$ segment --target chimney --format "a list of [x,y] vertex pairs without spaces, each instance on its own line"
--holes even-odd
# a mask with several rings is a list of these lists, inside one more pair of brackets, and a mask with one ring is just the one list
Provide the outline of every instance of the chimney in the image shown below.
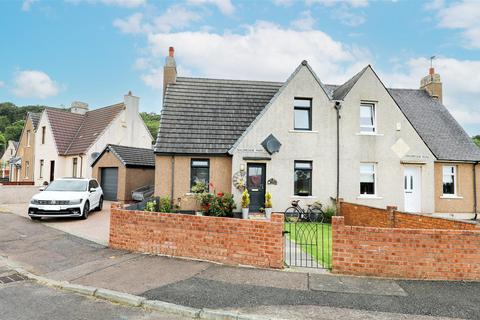
[[432,97],[442,103],[443,98],[442,95],[442,83],[439,74],[435,73],[435,69],[431,66],[429,69],[429,74],[421,79],[420,85],[420,89],[426,90],[429,94]]
[[166,88],[168,84],[175,83],[177,75],[176,64],[174,57],[174,49],[173,47],[169,47],[169,54],[166,58],[165,61],[164,72],[163,93],[165,95]]
[[71,105],[71,110],[70,108],[71,113],[82,114],[82,115],[89,111],[89,107],[87,103],[82,102],[78,101],[74,101]]
[[127,131],[125,143],[130,146],[135,146],[139,141],[135,141],[136,133],[141,132],[137,126],[138,124],[136,120],[139,119],[139,102],[140,98],[134,95],[129,90],[128,94],[124,95],[124,103],[125,109],[121,119],[122,123],[122,127],[127,129],[126,133]]

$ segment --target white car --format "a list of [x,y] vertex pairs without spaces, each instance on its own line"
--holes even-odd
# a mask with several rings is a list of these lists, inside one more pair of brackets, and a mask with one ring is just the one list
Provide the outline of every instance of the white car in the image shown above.
[[33,196],[30,202],[28,210],[28,214],[32,220],[38,220],[44,217],[78,217],[83,219],[87,219],[88,215],[91,210],[101,210],[103,205],[103,192],[96,179],[78,178],[62,178],[52,182],[45,188],[40,188],[41,192]]

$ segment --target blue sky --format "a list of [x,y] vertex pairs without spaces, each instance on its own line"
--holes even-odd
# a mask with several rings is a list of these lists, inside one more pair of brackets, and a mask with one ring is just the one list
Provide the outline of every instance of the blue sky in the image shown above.
[[159,112],[161,108],[162,68],[169,45],[174,46],[179,75],[284,81],[302,59],[307,59],[324,83],[343,83],[370,62],[387,86],[417,88],[421,77],[428,72],[429,56],[436,55],[435,66],[444,84],[444,102],[451,112],[470,134],[480,134],[480,9],[480,1],[429,1],[311,0],[299,1],[287,0],[249,1],[215,0],[156,1],[150,0],[79,0],[57,1],[28,0],[0,2],[0,37],[2,44],[0,56],[0,100],[22,104],[70,105],[73,100],[84,101],[95,107],[116,103],[130,90],[141,99],[141,110]]

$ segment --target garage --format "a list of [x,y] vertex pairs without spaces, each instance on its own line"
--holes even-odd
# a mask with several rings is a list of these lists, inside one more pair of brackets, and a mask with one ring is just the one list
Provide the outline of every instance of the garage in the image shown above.
[[145,186],[153,186],[155,177],[155,157],[152,149],[129,147],[109,144],[92,163],[92,177],[98,180],[104,192],[104,199],[113,201],[128,202],[132,201],[131,192],[136,189]]
[[101,168],[101,176],[100,183],[103,190],[104,195],[104,199],[107,200],[116,201],[117,199],[118,181],[118,168]]

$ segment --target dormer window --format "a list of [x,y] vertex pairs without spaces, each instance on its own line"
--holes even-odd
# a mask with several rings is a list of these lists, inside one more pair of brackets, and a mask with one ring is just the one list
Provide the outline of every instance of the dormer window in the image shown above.
[[300,98],[294,98],[294,130],[298,130],[311,131],[312,129],[312,122],[311,118],[312,114],[312,99]]
[[360,133],[364,133],[371,134],[376,133],[376,122],[375,105],[372,103],[361,103],[360,108]]

